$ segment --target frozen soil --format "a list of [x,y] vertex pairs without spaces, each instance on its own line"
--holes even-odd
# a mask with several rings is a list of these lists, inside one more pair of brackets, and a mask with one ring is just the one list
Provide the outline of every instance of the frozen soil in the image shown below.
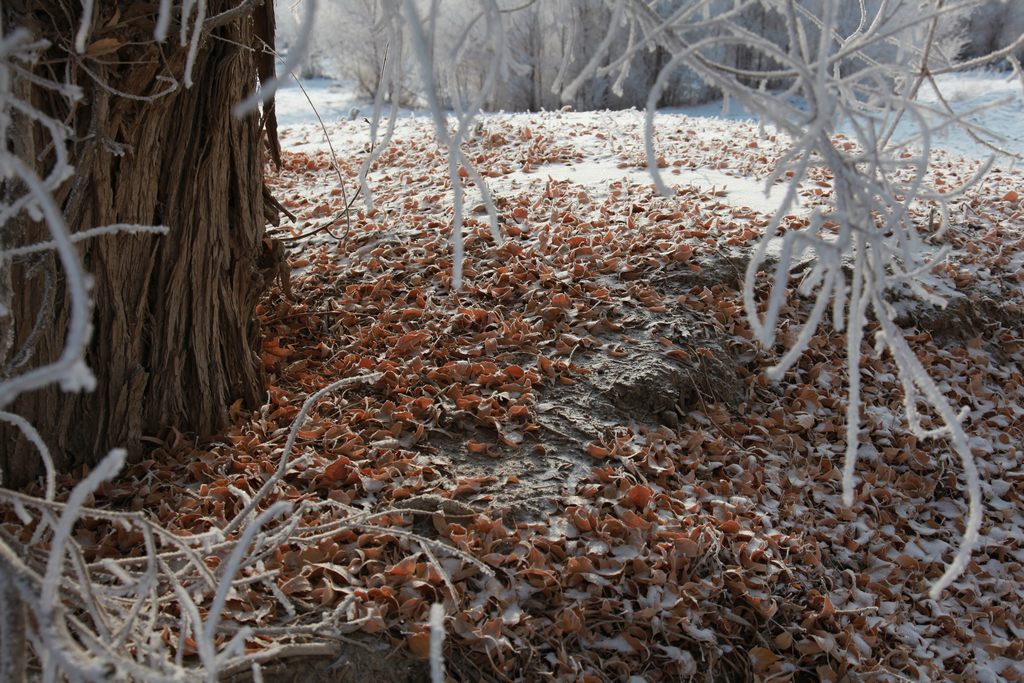
[[[266,683],[363,683],[367,681],[378,681],[390,683],[426,683],[430,682],[429,667],[423,659],[413,657],[407,651],[395,649],[375,638],[365,637],[342,643],[336,643],[299,655],[276,657],[264,663],[261,669],[262,680]],[[251,668],[237,673],[224,675],[219,679],[227,683],[253,683],[254,677]]]
[[[747,389],[742,377],[750,374],[740,354],[748,353],[708,322],[709,315],[680,307],[653,314],[640,305],[626,313],[613,330],[579,342],[567,356],[574,375],[571,383],[554,383],[537,390],[537,421],[542,448],[525,449],[518,445],[494,445],[489,451],[493,456],[468,455],[461,440],[432,439],[431,463],[449,468],[455,482],[464,477],[514,477],[519,483],[488,492],[485,497],[493,509],[527,520],[544,511],[544,501],[558,498],[562,491],[585,478],[595,463],[587,451],[626,426],[678,429],[682,417],[708,403],[720,402],[734,408],[747,398]],[[716,286],[720,268],[709,267],[705,275],[687,279],[696,287],[698,282]],[[477,438],[493,440],[493,435],[482,433]]]

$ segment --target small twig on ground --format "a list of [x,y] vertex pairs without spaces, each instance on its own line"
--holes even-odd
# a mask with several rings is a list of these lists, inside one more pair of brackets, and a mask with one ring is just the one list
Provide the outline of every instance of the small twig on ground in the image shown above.
[[337,236],[329,228],[336,223],[337,219],[328,222],[308,232],[295,235],[277,238],[278,240],[283,242],[288,241],[295,241],[307,238],[322,232],[327,232],[334,240],[342,241],[347,235]]

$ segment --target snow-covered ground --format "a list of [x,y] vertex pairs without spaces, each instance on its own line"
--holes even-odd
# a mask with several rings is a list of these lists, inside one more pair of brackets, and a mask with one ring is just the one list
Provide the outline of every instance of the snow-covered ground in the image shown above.
[[[1014,154],[1024,154],[1024,84],[1006,72],[982,70],[958,74],[945,74],[935,77],[942,98],[961,114],[968,125],[995,133],[998,137],[981,137]],[[320,78],[303,81],[302,88],[290,81],[277,94],[277,113],[280,127],[319,125],[311,101],[325,124],[353,118],[369,116],[373,104],[358,96],[353,84]],[[975,159],[985,159],[993,152],[964,128],[950,128],[940,132],[931,144],[951,153]],[[725,107],[721,100],[690,107],[665,109],[662,116],[679,114],[691,117],[737,120],[753,120],[753,116],[733,100]],[[901,140],[919,134],[915,124],[906,116],[897,127],[894,139]],[[919,94],[919,101],[940,108],[940,97],[929,84],[923,84]],[[402,110],[402,117],[426,116],[425,112]],[[848,125],[841,125],[837,132],[849,135],[853,132]],[[580,180],[583,170],[577,167],[571,173]],[[710,176],[706,180],[712,184],[721,179]]]
[[332,123],[350,118],[354,110],[364,109],[368,110],[372,105],[358,98],[353,86],[349,83],[320,78],[301,81],[301,86],[293,80],[285,80],[283,87],[276,92],[276,109],[279,126],[286,127],[308,125],[318,125],[317,114],[325,123]]
[[[507,169],[488,178],[489,188],[496,194],[542,186],[549,181],[566,180],[585,188],[595,198],[605,197],[613,187],[650,185],[643,145],[642,111],[622,111],[511,113],[481,114],[475,134],[486,134],[489,121],[516,122],[528,128],[531,121],[543,121],[557,132],[559,121],[591,131],[573,139],[575,158],[547,159],[544,164]],[[681,134],[698,141],[706,153],[690,163],[662,170],[664,181],[675,188],[689,187],[714,195],[733,207],[749,207],[771,216],[782,202],[789,186],[781,180],[770,186],[765,181],[771,169],[748,154],[746,161],[723,158],[721,146],[736,134],[752,136],[756,119],[735,102],[716,101],[698,106],[660,110],[655,122],[659,137],[669,143]],[[1024,154],[1024,87],[1004,72],[976,71],[935,77],[943,98],[975,129],[947,128],[931,139],[932,146],[971,163],[988,158],[994,152],[982,142],[982,138],[1013,154]],[[363,158],[368,141],[373,104],[358,95],[353,83],[319,78],[302,81],[301,86],[290,80],[277,94],[277,112],[284,150],[312,154],[328,151],[321,122],[330,130],[333,148],[340,154]],[[431,134],[432,121],[427,111],[400,109],[395,139]],[[902,117],[892,138],[897,142],[920,134],[912,117]],[[920,90],[920,101],[938,107],[940,96],[926,82]],[[766,152],[779,151],[782,145],[768,132],[757,136]],[[806,196],[789,210],[802,215],[806,210]],[[482,201],[479,189],[470,188],[469,205]],[[1014,168],[1016,161],[999,156],[1005,167]],[[837,131],[854,138],[848,124]],[[371,185],[383,172],[370,173]],[[979,135],[977,129],[984,129],[993,135]],[[387,109],[379,129],[385,129]]]
[[[997,133],[1001,137],[990,141],[1013,154],[1024,154],[1024,106],[1023,83],[1006,74],[985,71],[960,74],[939,75],[936,79],[941,95],[964,120],[968,124]],[[933,144],[950,152],[976,158],[986,158],[991,151],[961,129],[951,129],[941,133]],[[920,95],[920,101],[939,106],[939,96],[932,87],[923,86]],[[909,122],[903,122],[902,134],[908,134]]]
[[[975,159],[986,159],[994,152],[982,142],[989,142],[1012,154],[1024,154],[1024,83],[1005,72],[979,70],[958,74],[945,74],[934,77],[939,93],[927,82],[920,87],[918,101],[939,110],[943,99],[961,116],[971,132],[964,128],[950,127],[941,131],[932,141],[932,145],[951,153]],[[755,118],[737,102],[731,100],[726,107],[721,100],[701,105],[666,110],[667,112],[704,117],[716,117],[734,120],[747,120]],[[893,137],[896,142],[916,137],[919,133],[916,123],[908,116],[900,120]],[[853,129],[847,124],[841,124],[837,131],[852,137]],[[995,133],[996,137],[979,134],[980,129]],[[794,105],[800,106],[799,101],[793,100]]]

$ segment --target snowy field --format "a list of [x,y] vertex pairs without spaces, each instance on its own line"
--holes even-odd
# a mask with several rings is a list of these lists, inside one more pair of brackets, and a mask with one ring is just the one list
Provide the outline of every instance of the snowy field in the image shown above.
[[[989,142],[1012,154],[1024,154],[1024,84],[1006,73],[990,71],[975,71],[962,74],[946,74],[935,77],[941,96],[963,119],[966,124],[996,133],[997,138],[982,136],[982,140]],[[931,144],[948,152],[974,159],[985,159],[994,152],[963,129],[942,130]],[[721,101],[693,107],[672,109],[667,111],[693,116],[718,117],[740,120],[753,118],[740,106],[732,102],[727,110]],[[917,135],[917,130],[908,117],[900,122],[893,139],[898,141]],[[929,84],[923,84],[918,100],[939,109],[940,97]],[[837,132],[852,135],[852,129],[847,125],[840,125]]]
[[[1001,72],[977,71],[963,74],[949,74],[936,77],[942,96],[971,125],[990,130],[1001,137],[989,141],[1014,154],[1024,154],[1024,84]],[[350,119],[353,115],[370,116],[373,104],[359,98],[351,84],[325,79],[311,79],[303,82],[304,93],[292,80],[277,94],[277,114],[281,127],[318,126],[317,116],[310,105],[311,100],[324,122],[329,124]],[[993,152],[962,129],[944,131],[932,144],[938,148],[973,159],[985,159]],[[733,120],[754,120],[751,115],[733,101],[726,110],[719,101],[690,107],[665,109],[662,113],[666,116],[677,114],[693,117]],[[921,88],[920,101],[938,106],[939,97],[927,83]],[[909,121],[902,121],[895,136],[896,140],[917,134]],[[402,110],[403,117],[427,116],[425,112]],[[838,132],[850,134],[849,128],[840,126]]]
[[[558,121],[572,127],[577,125],[594,132],[573,140],[577,158],[545,161],[542,168],[510,169],[487,180],[493,192],[514,191],[550,181],[566,180],[586,188],[597,196],[606,196],[611,185],[650,185],[643,145],[643,112],[625,110],[584,112],[494,113],[481,114],[479,130],[486,129],[489,121],[516,122],[545,121],[557,136]],[[749,156],[745,162],[721,157],[715,141],[728,140],[731,130],[742,130],[746,136],[756,119],[732,101],[726,108],[720,101],[686,108],[671,108],[659,111],[655,127],[671,139],[674,131],[686,130],[707,152],[704,156],[692,155],[689,163],[665,171],[665,181],[676,188],[690,186],[715,194],[731,205],[771,214],[778,208],[787,187],[783,181],[769,187],[764,180],[771,168]],[[969,129],[942,129],[931,141],[932,147],[948,152],[949,158],[963,157],[968,165],[994,156],[999,167],[1013,170],[1018,162],[993,151],[985,142],[1012,154],[1024,154],[1024,96],[1022,85],[1003,72],[980,71],[937,77],[943,99],[964,117]],[[369,139],[368,117],[372,116],[372,104],[358,97],[352,84],[324,79],[303,80],[301,88],[292,80],[277,94],[277,113],[285,151],[312,154],[328,151],[320,121],[331,131],[331,141],[336,152],[361,156]],[[395,134],[397,140],[409,135],[431,135],[431,120],[427,112],[401,108]],[[919,134],[909,115],[900,121],[892,139],[898,142]],[[922,86],[920,100],[937,107],[939,98],[927,83]],[[782,148],[773,141],[766,142],[758,130],[759,143],[777,151]],[[839,125],[838,133],[853,137],[849,125]],[[371,184],[380,174],[369,174]],[[806,209],[799,205],[794,210],[799,214]],[[479,201],[479,190],[470,192]],[[980,134],[981,128],[994,135]]]

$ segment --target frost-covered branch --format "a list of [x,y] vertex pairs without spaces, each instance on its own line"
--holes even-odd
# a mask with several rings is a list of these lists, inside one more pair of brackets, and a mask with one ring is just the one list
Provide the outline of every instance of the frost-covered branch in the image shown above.
[[[916,102],[917,90],[941,56],[934,47],[947,20],[975,4],[937,1],[924,7],[898,0],[872,5],[851,33],[844,33],[840,18],[842,2],[764,1],[763,5],[785,17],[789,44],[782,44],[754,34],[730,20],[717,22],[715,39],[698,39],[687,25],[659,19],[650,4],[634,0],[631,17],[651,39],[672,52],[673,58],[661,73],[648,102],[646,141],[649,167],[660,190],[668,190],[658,177],[654,143],[654,109],[661,89],[675,68],[686,66],[760,116],[762,122],[787,133],[793,144],[774,173],[791,175],[791,183],[749,263],[743,296],[756,338],[768,346],[775,344],[775,330],[786,302],[791,268],[811,255],[814,266],[798,288],[815,299],[800,332],[769,375],[778,378],[798,360],[831,307],[834,327],[847,332],[849,392],[843,487],[843,503],[853,505],[858,437],[861,430],[859,358],[869,314],[879,321],[878,344],[892,354],[903,382],[910,429],[923,436],[945,436],[962,464],[970,506],[966,528],[956,555],[930,592],[936,598],[965,568],[981,524],[981,493],[977,473],[961,421],[904,341],[888,301],[888,290],[898,282],[906,283],[930,302],[938,299],[918,285],[912,273],[924,273],[934,262],[924,247],[909,209],[918,201],[934,202],[944,217],[949,196],[930,193],[924,184],[931,156],[930,138],[937,130],[962,121],[948,106],[939,111]],[[777,236],[784,218],[794,210],[797,188],[812,168],[811,160],[830,171],[834,179],[834,203],[815,210],[807,228]],[[760,71],[724,64],[712,53],[723,44],[747,47],[765,56],[771,67]],[[754,290],[772,244],[781,243],[766,307],[761,310]],[[919,150],[908,152],[906,142],[889,144],[900,118],[908,117],[916,127]],[[942,420],[942,427],[924,434],[915,418],[917,400],[924,399]],[[846,121],[855,131],[857,145],[840,147],[832,140],[840,123]],[[783,97],[800,95],[810,111],[795,111]],[[786,90],[779,92],[761,86],[771,79],[783,79]],[[921,50],[905,51],[902,45],[924,44]],[[902,95],[899,82],[910,82]]]
[[[119,234],[150,234],[165,235],[168,231],[167,226],[159,226],[128,224],[112,224],[85,230],[69,235],[70,242],[75,243],[101,236]],[[13,247],[8,249],[0,250],[0,257],[7,257],[24,256],[30,254],[53,250],[58,244],[54,241],[48,241],[20,247]]]

